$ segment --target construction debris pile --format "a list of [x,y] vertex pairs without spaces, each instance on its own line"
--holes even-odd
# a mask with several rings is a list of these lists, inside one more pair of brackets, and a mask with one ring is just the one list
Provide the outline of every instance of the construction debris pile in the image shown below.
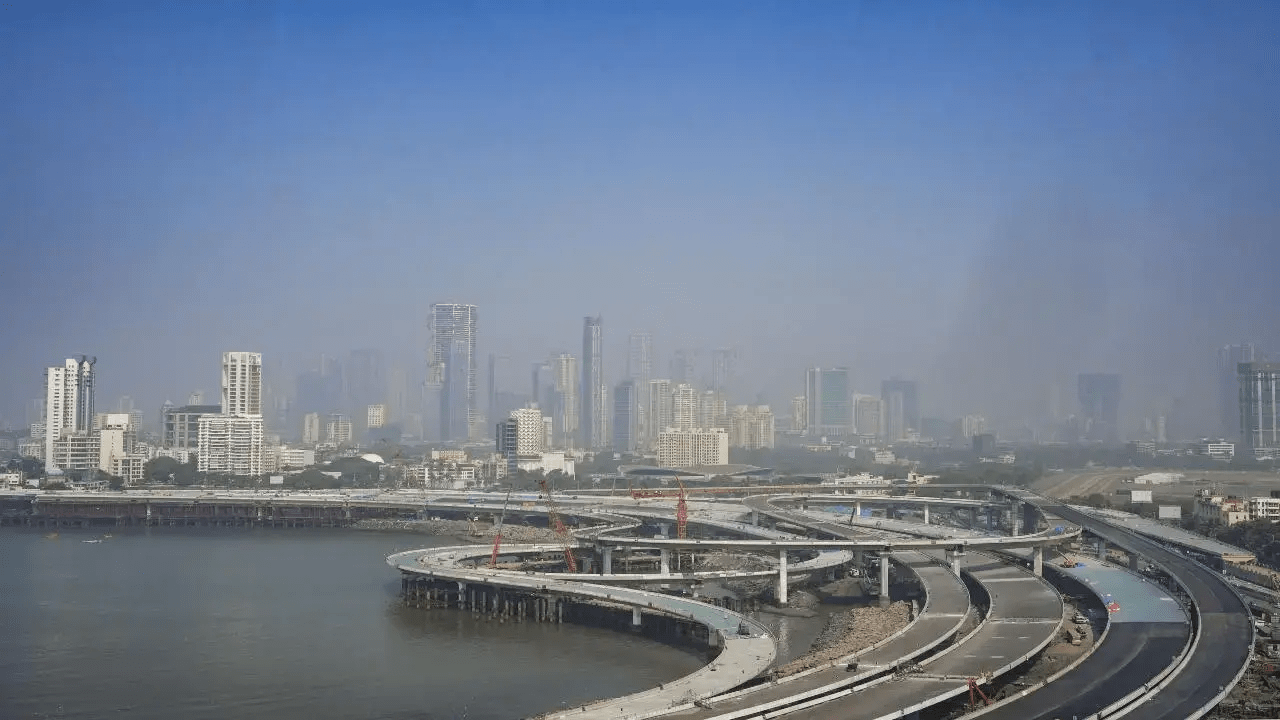
[[1211,720],[1224,720],[1228,718],[1273,718],[1280,717],[1280,668],[1274,660],[1255,656],[1255,660],[1240,681],[1224,700],[1205,717]]
[[857,608],[831,614],[826,626],[815,640],[809,653],[774,670],[774,676],[782,677],[827,664],[871,646],[907,626],[910,619],[910,605],[904,602],[896,602],[884,608],[873,606]]

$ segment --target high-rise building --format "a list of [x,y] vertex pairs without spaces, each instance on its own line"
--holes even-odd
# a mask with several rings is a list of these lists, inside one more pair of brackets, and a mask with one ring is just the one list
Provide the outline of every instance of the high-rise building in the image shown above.
[[593,450],[605,448],[608,444],[607,427],[607,389],[605,385],[602,361],[602,317],[584,317],[582,365],[581,369],[582,375],[580,394],[581,409],[580,416],[581,439],[583,448]]
[[816,367],[806,371],[806,390],[807,434],[813,436],[842,436],[850,433],[852,423],[851,394],[847,368],[841,367],[823,369]]
[[885,433],[884,422],[884,401],[879,397],[871,395],[856,395],[854,399],[854,417],[855,431],[861,438],[876,439],[883,437]]
[[373,404],[366,407],[366,427],[370,429],[375,429],[384,427],[387,422],[387,406],[384,404]]
[[1120,439],[1118,411],[1121,398],[1121,375],[1112,373],[1086,373],[1078,375],[1078,398],[1081,410],[1082,434],[1084,439],[1091,442],[1117,443]]
[[345,370],[344,382],[347,398],[346,406],[354,411],[387,401],[387,382],[386,365],[383,353],[375,349],[359,349],[351,351]]
[[353,427],[350,418],[343,414],[339,413],[334,413],[329,416],[326,426],[326,442],[337,445],[345,444],[351,442],[353,438]]
[[1218,358],[1218,383],[1220,422],[1219,432],[1223,438],[1246,440],[1242,436],[1240,394],[1239,366],[1243,363],[1251,363],[1263,360],[1252,343],[1242,343],[1235,345],[1228,345],[1219,349]]
[[113,468],[118,468],[120,460],[133,454],[137,429],[132,423],[130,413],[110,413],[104,417],[99,430],[99,459],[98,468],[104,472],[114,474]]
[[883,424],[884,438],[890,442],[903,440],[914,431],[919,432],[921,428],[917,385],[915,381],[893,378],[882,382],[881,395],[883,402]]
[[531,374],[531,402],[537,405],[545,412],[551,412],[554,406],[556,378],[552,362],[536,362],[532,365]]
[[199,451],[199,421],[202,416],[221,414],[221,407],[216,405],[170,407],[165,411],[162,423],[162,442],[164,447],[190,451]]
[[1245,446],[1252,450],[1271,448],[1280,448],[1280,363],[1262,362],[1244,362],[1238,365],[1238,377],[1240,416],[1240,434]]
[[247,352],[225,352],[222,359],[221,404],[222,414],[238,416],[262,416],[262,396],[263,382],[261,353]]
[[681,383],[672,390],[671,428],[687,431],[695,429],[698,425],[699,393],[693,386],[687,383]]
[[612,447],[617,452],[633,452],[637,446],[637,428],[638,406],[637,389],[636,380],[626,379],[617,384],[614,389],[613,398]]
[[552,409],[557,433],[556,443],[560,449],[574,449],[578,435],[579,423],[578,385],[579,383],[577,358],[571,354],[563,353],[553,358],[554,382],[554,400]]
[[796,433],[805,433],[807,426],[807,399],[805,395],[801,395],[792,397],[791,406],[791,432]]
[[201,415],[198,419],[198,452],[197,469],[202,472],[240,476],[257,476],[266,471],[263,453],[264,430],[262,410],[263,387],[262,354],[253,352],[225,352],[222,357],[221,370],[221,413]]
[[727,396],[729,392],[729,386],[733,377],[739,357],[738,350],[731,348],[720,348],[712,351],[711,360],[711,389],[719,392]]
[[[66,359],[63,365],[48,368],[45,375],[46,387],[45,412],[45,461],[48,471],[56,467],[55,446],[59,438],[75,434],[89,434],[92,429],[94,414],[94,391],[96,358],[81,357]],[[66,470],[74,468],[62,467]]]
[[649,383],[648,404],[646,415],[649,429],[646,447],[650,449],[656,449],[658,432],[674,426],[674,404],[673,389],[671,381],[667,379],[651,379]]
[[698,413],[696,426],[705,428],[716,427],[727,427],[728,419],[728,407],[726,398],[724,393],[717,390],[706,390],[699,395]]
[[683,383],[690,384],[696,383],[696,367],[697,353],[693,350],[680,349],[675,351],[669,364],[669,375],[673,384],[678,385]]
[[250,477],[260,475],[264,472],[263,449],[264,434],[262,417],[249,415],[209,414],[199,418],[199,450],[196,467],[200,472]]
[[636,414],[634,435],[636,447],[648,447],[651,430],[651,422],[648,415],[650,386],[649,382],[652,378],[652,336],[648,333],[632,333],[628,339],[627,378],[633,381],[635,394]]
[[975,436],[986,432],[986,422],[984,417],[980,415],[966,415],[957,422],[958,436],[968,441]]
[[304,419],[302,437],[303,444],[315,445],[319,443],[321,438],[321,426],[319,413],[313,412],[304,415]]
[[774,416],[768,405],[753,406],[740,405],[734,407],[729,416],[729,446],[748,449],[774,448],[774,435],[775,427]]
[[426,387],[439,393],[441,439],[447,441],[467,440],[477,418],[476,395],[476,332],[477,314],[476,305],[442,303],[431,305],[429,323],[432,340],[428,351]]
[[665,430],[658,435],[657,464],[661,467],[715,466],[728,464],[728,432],[723,428],[699,429],[689,430]]

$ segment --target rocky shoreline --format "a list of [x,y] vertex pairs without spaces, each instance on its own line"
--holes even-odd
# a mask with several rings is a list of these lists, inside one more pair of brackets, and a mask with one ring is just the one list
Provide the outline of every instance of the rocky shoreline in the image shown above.
[[775,676],[781,677],[824,665],[867,648],[907,626],[910,620],[910,605],[904,602],[896,602],[884,608],[876,606],[861,607],[833,613],[829,616],[827,624],[812,644],[810,652],[774,670]]

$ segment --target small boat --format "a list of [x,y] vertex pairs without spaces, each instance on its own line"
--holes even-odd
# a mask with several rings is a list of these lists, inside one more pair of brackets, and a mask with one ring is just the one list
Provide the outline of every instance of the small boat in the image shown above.
[[87,540],[82,540],[83,543],[92,544],[97,544],[102,542],[102,540],[100,539],[91,539]]

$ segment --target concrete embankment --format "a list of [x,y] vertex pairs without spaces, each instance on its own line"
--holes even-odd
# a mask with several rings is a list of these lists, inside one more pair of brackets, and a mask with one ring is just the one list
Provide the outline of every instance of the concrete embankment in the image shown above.
[[[494,542],[495,528],[491,522],[472,522],[464,520],[433,519],[429,520],[387,519],[364,519],[352,523],[349,527],[357,530],[411,532],[437,536],[452,536],[463,542],[482,544]],[[504,544],[558,542],[559,538],[551,529],[517,525],[505,525],[502,530]]]

